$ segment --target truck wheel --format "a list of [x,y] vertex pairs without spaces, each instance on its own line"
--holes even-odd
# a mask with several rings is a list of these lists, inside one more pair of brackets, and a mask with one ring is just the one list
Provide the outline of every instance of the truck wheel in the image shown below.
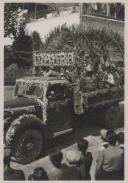
[[37,159],[39,156],[42,150],[44,144],[43,143],[43,138],[41,132],[38,130],[33,129],[29,129],[25,131],[17,137],[15,139],[14,145],[14,149],[13,154],[16,159],[19,163],[25,164],[33,161]]
[[116,106],[112,106],[107,109],[105,113],[105,127],[109,129],[117,129],[115,128],[119,127],[121,114],[120,110],[118,105],[114,105]]

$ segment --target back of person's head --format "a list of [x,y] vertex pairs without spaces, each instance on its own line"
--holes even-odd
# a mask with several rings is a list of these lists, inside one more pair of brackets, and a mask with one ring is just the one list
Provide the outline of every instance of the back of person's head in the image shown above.
[[106,141],[108,141],[107,138],[108,135],[115,133],[116,132],[112,129],[108,129],[106,133]]
[[77,145],[77,146],[79,150],[79,151],[83,152],[87,152],[86,151],[88,147],[88,141],[85,139],[80,139],[80,140]]
[[117,140],[117,136],[115,132],[113,131],[112,133],[108,133],[107,136],[107,140],[110,145],[115,145]]
[[124,144],[124,132],[119,132],[117,135],[117,140],[119,144]]
[[33,175],[34,180],[48,180],[47,172],[43,169],[45,168],[39,167],[37,168],[35,168]]
[[55,167],[59,167],[61,164],[63,157],[63,156],[62,152],[58,150],[59,151],[55,151],[57,152],[51,154],[50,157],[50,159],[52,163]]
[[115,131],[111,129],[108,129],[106,135],[107,137],[108,134],[112,134],[116,132]]

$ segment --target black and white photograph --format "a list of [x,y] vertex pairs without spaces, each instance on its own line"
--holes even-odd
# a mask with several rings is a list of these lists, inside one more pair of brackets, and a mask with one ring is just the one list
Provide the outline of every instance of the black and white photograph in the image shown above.
[[3,91],[4,89],[3,120],[3,181],[21,180],[38,181],[90,181],[100,180],[113,181],[125,181],[125,132],[124,123],[125,81],[124,77],[125,69],[125,56],[124,52],[125,48],[125,3],[121,2],[81,2],[57,2],[47,3],[32,1],[34,2],[28,2],[22,1],[4,2],[4,61],[3,59],[4,74]]

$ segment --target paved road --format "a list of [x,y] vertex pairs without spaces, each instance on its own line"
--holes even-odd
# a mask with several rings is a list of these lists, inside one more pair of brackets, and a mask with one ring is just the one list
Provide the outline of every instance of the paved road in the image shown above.
[[[64,135],[53,140],[54,141],[50,144],[48,150],[43,153],[42,154],[39,160],[36,161],[26,165],[21,165],[16,163],[12,163],[11,166],[16,169],[22,169],[25,173],[26,179],[31,172],[32,174],[33,169],[36,167],[43,166],[48,173],[49,175],[52,168],[53,168],[49,160],[48,154],[55,151],[56,148],[60,148],[63,152],[64,156],[64,162],[66,162],[65,158],[65,154],[67,150],[74,150],[78,147],[76,147],[76,143],[80,138],[84,138],[88,139],[89,143],[89,149],[92,153],[93,157],[93,163],[91,169],[91,174],[93,181],[94,179],[94,175],[96,163],[96,161],[98,153],[98,149],[101,143],[101,140],[99,136],[99,132],[100,128],[98,122],[97,123],[94,119],[93,121],[85,121],[85,124],[84,124],[75,132]],[[123,115],[124,107],[123,103],[120,104],[121,114],[121,122],[123,125]],[[123,126],[122,128],[119,128],[115,131],[123,131]]]

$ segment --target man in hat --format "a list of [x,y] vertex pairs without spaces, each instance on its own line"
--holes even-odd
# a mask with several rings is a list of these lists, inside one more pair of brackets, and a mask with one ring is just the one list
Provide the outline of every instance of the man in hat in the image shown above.
[[23,172],[21,171],[23,170],[15,170],[10,167],[10,163],[11,153],[11,149],[5,149],[4,154],[4,180],[25,180],[25,177]]

